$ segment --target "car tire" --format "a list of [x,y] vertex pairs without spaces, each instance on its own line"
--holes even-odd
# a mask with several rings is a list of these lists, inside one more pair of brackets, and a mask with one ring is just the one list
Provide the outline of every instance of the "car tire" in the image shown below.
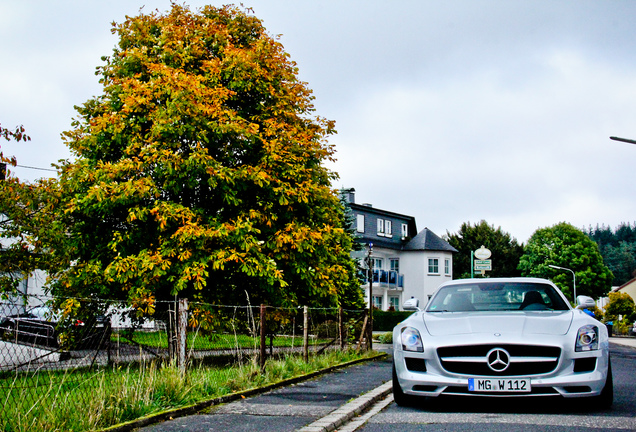
[[611,361],[608,366],[608,373],[607,377],[606,382],[602,390],[600,395],[595,398],[595,406],[603,410],[607,410],[610,409],[613,403],[614,396],[613,387],[613,378],[612,376]]
[[5,341],[9,342],[15,339],[15,327],[14,325],[9,323],[9,324],[0,328],[0,338]]
[[[422,401],[426,398],[416,396],[406,395],[403,391],[399,383],[395,366],[393,363],[392,372],[392,387],[394,402],[399,406],[407,407],[416,405],[416,401],[417,402]],[[417,405],[422,405],[419,402]]]

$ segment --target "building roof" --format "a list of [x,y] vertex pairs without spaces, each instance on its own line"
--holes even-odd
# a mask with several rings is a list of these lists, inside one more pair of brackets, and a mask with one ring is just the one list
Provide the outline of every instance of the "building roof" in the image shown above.
[[[356,242],[367,244],[371,243],[375,246],[396,250],[413,251],[437,251],[458,252],[455,248],[427,228],[419,232],[416,236],[411,238],[394,235],[383,237],[377,233],[374,226],[375,220],[369,221],[365,221],[365,228],[362,233],[357,233]],[[415,217],[380,209],[375,208],[369,204],[355,204],[355,189],[351,188],[342,191],[347,201],[347,205],[355,214],[371,215],[392,220],[395,223],[408,224],[408,235],[417,232]]]
[[622,286],[612,288],[611,292],[616,292],[624,289],[631,286],[632,285],[636,286],[636,278],[634,278],[621,285]]
[[425,228],[421,231],[403,247],[403,250],[408,251],[421,251],[425,250],[432,251],[436,251],[459,252],[447,242],[438,236],[433,232],[427,228]]

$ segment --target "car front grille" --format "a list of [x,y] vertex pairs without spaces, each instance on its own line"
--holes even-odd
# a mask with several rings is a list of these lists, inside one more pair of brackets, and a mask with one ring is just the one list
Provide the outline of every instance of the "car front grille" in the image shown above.
[[505,344],[501,345],[487,344],[485,345],[476,345],[445,347],[438,348],[437,352],[441,365],[447,372],[465,375],[484,376],[529,376],[549,373],[557,367],[562,350],[558,347],[544,346],[536,346]]

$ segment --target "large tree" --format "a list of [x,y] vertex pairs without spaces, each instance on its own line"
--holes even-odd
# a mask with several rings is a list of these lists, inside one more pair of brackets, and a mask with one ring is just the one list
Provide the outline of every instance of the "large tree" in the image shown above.
[[584,232],[568,223],[562,222],[551,227],[539,229],[533,233],[526,246],[524,254],[520,259],[519,268],[525,276],[547,277],[555,282],[569,298],[573,300],[574,275],[568,271],[551,268],[550,265],[570,269],[575,273],[577,295],[586,295],[596,298],[606,295],[610,289],[613,276],[611,272],[604,263],[596,243],[589,238]]
[[357,276],[349,255],[353,241],[343,228],[344,210],[330,183],[337,176],[323,165],[333,157],[333,148],[325,141],[334,131],[332,122],[313,115],[312,95],[306,84],[298,80],[296,66],[276,39],[267,34],[260,20],[237,7],[205,7],[196,11],[174,3],[167,13],[143,13],[114,25],[113,32],[119,36],[119,44],[98,70],[104,93],[77,108],[80,117],[64,137],[75,159],[63,165],[59,184],[66,198],[59,218],[66,218],[69,229],[66,252],[74,264],[56,274],[55,292],[66,296],[124,298],[141,309],[157,300],[172,299],[177,295],[204,302],[226,304],[251,302],[290,306],[305,304],[339,305]]
[[453,259],[453,278],[465,278],[471,274],[471,252],[483,246],[492,251],[492,271],[487,272],[488,276],[495,277],[508,277],[519,276],[520,272],[517,268],[520,258],[523,253],[523,245],[518,244],[516,239],[508,233],[502,231],[501,227],[496,228],[483,220],[473,225],[469,222],[463,223],[458,232],[452,234],[447,231],[445,238],[458,252]]

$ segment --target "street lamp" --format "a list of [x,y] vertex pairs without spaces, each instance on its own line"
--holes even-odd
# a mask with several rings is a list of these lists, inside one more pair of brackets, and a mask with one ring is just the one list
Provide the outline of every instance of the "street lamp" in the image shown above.
[[621,138],[613,136],[610,136],[610,139],[614,140],[628,143],[632,144],[636,144],[636,140],[627,139],[625,138]]
[[367,348],[369,351],[373,349],[372,347],[373,327],[373,261],[372,257],[373,249],[373,243],[369,243],[368,246],[367,264],[368,268],[369,290],[369,296],[368,315],[367,322],[368,326],[367,331]]
[[565,270],[571,272],[573,276],[573,288],[574,300],[576,303],[576,276],[574,271],[568,268],[558,266],[554,265],[547,265],[551,268],[561,270]]

